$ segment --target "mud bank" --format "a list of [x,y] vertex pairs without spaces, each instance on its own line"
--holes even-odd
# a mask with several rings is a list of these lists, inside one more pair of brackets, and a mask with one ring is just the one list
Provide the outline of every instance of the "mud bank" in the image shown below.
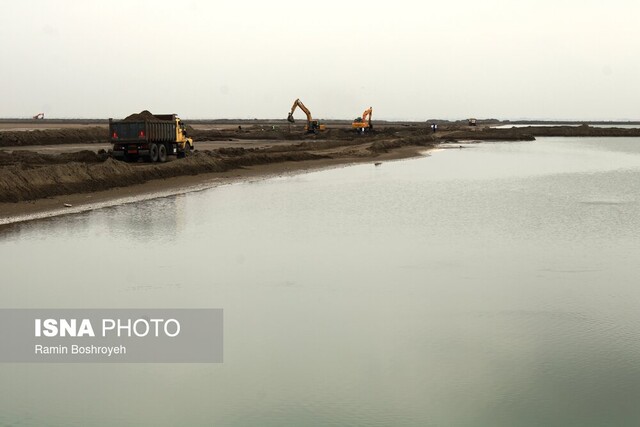
[[535,140],[535,137],[636,137],[640,136],[640,128],[633,128],[629,129],[621,128],[599,128],[586,125],[580,126],[555,126],[551,127],[539,126],[535,126],[507,128],[500,128],[500,129],[485,127],[479,128],[467,127],[463,129],[453,130],[441,136],[448,141],[471,140],[515,141],[519,140],[530,141]]
[[219,178],[230,179],[251,176],[270,176],[297,171],[370,161],[390,160],[414,156],[434,146],[434,139],[423,137],[412,139],[399,139],[381,141],[364,140],[346,141],[328,140],[252,149],[238,147],[196,152],[190,157],[161,164],[139,163],[132,164],[114,160],[107,155],[88,151],[77,153],[50,155],[21,151],[0,154],[0,219],[60,208],[65,204],[90,203],[100,200],[134,196],[155,191],[164,191],[173,186],[192,185]]
[[108,131],[102,127],[88,127],[90,128],[51,129],[20,131],[6,131],[0,132],[0,147],[42,145],[73,144],[77,144],[82,143],[87,144],[108,142]]
[[[65,162],[58,159],[61,155],[53,155],[49,164],[28,164],[13,165],[3,168],[0,174],[0,202],[19,202],[60,195],[96,191],[139,184],[156,179],[163,179],[185,175],[194,175],[211,172],[223,172],[238,168],[262,164],[321,159],[325,156],[304,152],[294,152],[292,153],[254,153],[229,156],[219,153],[196,153],[188,159],[155,165],[129,164],[109,158],[101,162],[92,161],[86,162]],[[39,161],[45,156],[41,155]]]
[[[342,123],[318,134],[305,134],[304,129],[304,123],[296,123],[291,125],[275,122],[271,124],[267,123],[259,124],[242,124],[235,127],[208,129],[197,128],[187,124],[188,135],[196,141],[231,141],[240,140],[289,141],[299,140],[312,141],[339,140],[356,140],[360,137],[353,132],[350,123],[346,124]],[[64,128],[17,130],[7,130],[0,132],[0,147],[23,147],[37,145],[79,144],[110,143],[107,127],[106,123],[104,126],[95,126],[79,128]],[[385,139],[396,136],[407,136],[415,132],[426,134],[430,132],[427,125],[408,124],[379,126],[368,138],[372,140]],[[141,116],[137,114],[127,117],[134,119]]]

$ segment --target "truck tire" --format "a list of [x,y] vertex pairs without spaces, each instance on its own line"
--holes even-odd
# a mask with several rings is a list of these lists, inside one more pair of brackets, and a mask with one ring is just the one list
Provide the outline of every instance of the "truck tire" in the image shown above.
[[166,145],[162,144],[159,144],[158,147],[158,161],[162,163],[166,162],[167,160],[167,150]]
[[152,142],[149,146],[149,159],[153,164],[153,162],[157,162],[159,152],[158,145]]

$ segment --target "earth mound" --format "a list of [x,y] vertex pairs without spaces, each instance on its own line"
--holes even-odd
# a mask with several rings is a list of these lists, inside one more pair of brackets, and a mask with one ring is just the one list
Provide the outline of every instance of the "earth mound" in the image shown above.
[[144,110],[139,113],[135,113],[128,116],[123,120],[127,122],[144,121],[157,121],[161,120],[159,119],[150,112],[148,110]]

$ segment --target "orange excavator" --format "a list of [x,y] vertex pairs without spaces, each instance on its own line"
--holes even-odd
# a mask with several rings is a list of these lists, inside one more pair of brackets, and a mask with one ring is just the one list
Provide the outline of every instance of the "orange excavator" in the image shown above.
[[293,104],[289,113],[287,119],[290,123],[294,123],[295,121],[293,114],[298,107],[306,114],[307,122],[305,129],[306,132],[316,134],[320,131],[324,131],[326,128],[324,124],[320,124],[317,120],[313,119],[311,113],[307,107],[298,99],[296,99]]
[[352,124],[352,128],[356,130],[356,132],[361,133],[372,131],[373,129],[372,122],[371,124],[372,107],[370,107],[363,112],[362,116],[355,119]]
[[43,119],[44,119],[44,113],[38,113],[38,114],[32,117],[32,119],[36,120]]

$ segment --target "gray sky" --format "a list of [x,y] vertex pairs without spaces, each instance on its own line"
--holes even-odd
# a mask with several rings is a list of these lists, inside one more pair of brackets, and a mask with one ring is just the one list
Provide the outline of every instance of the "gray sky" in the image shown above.
[[157,113],[177,113],[186,118],[285,118],[293,101],[299,97],[317,118],[353,119],[369,106],[374,108],[374,119],[482,118],[589,119],[640,119],[640,26],[640,2],[636,0],[481,0],[354,2],[328,0],[311,2],[282,0],[262,1],[126,1],[17,0],[3,1],[0,19],[1,94],[0,117],[28,117],[43,111],[48,117],[85,118],[122,117],[145,108]]

